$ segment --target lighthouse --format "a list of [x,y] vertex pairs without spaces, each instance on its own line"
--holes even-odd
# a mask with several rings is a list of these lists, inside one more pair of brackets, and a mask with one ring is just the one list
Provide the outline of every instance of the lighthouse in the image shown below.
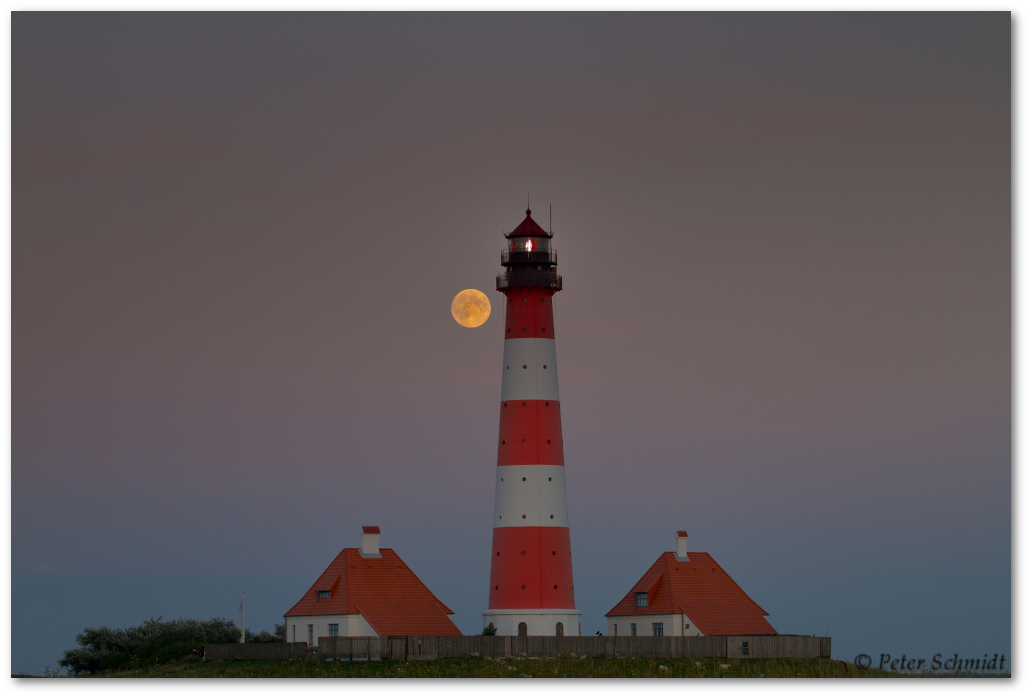
[[505,295],[504,345],[489,598],[489,608],[484,614],[484,626],[493,627],[498,635],[580,635],[580,613],[575,608],[552,298],[562,287],[562,278],[557,273],[557,254],[551,246],[552,233],[543,230],[532,218],[527,208],[525,219],[509,235],[500,261],[505,270],[497,276],[497,290]]

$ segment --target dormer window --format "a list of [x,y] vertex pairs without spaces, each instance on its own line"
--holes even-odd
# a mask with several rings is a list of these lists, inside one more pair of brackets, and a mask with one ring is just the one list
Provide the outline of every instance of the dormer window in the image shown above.
[[329,590],[319,590],[321,591],[317,591],[317,596],[319,599],[326,598],[330,598],[331,596],[331,591]]
[[636,608],[646,608],[648,605],[648,592],[636,592]]

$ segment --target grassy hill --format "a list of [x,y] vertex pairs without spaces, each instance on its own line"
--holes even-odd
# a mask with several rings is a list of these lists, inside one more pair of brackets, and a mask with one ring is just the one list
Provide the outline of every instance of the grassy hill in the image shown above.
[[135,670],[106,673],[96,677],[165,678],[260,678],[264,677],[393,678],[659,678],[667,677],[690,678],[899,677],[899,674],[872,669],[859,669],[853,664],[831,659],[740,659],[642,658],[529,659],[512,657],[508,659],[440,659],[428,661],[357,661],[353,662],[255,661],[227,661],[206,663],[191,659]]

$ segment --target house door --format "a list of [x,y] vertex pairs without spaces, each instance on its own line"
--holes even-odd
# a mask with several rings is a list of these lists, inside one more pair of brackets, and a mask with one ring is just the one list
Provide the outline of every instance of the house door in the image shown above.
[[563,624],[562,622],[558,622],[555,629],[557,638],[558,637],[563,637],[564,633],[563,632]]
[[526,622],[520,622],[518,626],[518,636],[528,636],[528,628]]

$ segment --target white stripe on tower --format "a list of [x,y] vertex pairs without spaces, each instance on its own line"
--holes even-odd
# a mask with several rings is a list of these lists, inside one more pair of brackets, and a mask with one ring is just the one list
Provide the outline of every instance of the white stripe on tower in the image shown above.
[[519,338],[504,341],[504,368],[502,380],[502,401],[534,399],[559,401],[556,352],[555,340],[550,338]]
[[568,527],[568,518],[564,467],[552,465],[497,466],[494,528],[530,526]]

